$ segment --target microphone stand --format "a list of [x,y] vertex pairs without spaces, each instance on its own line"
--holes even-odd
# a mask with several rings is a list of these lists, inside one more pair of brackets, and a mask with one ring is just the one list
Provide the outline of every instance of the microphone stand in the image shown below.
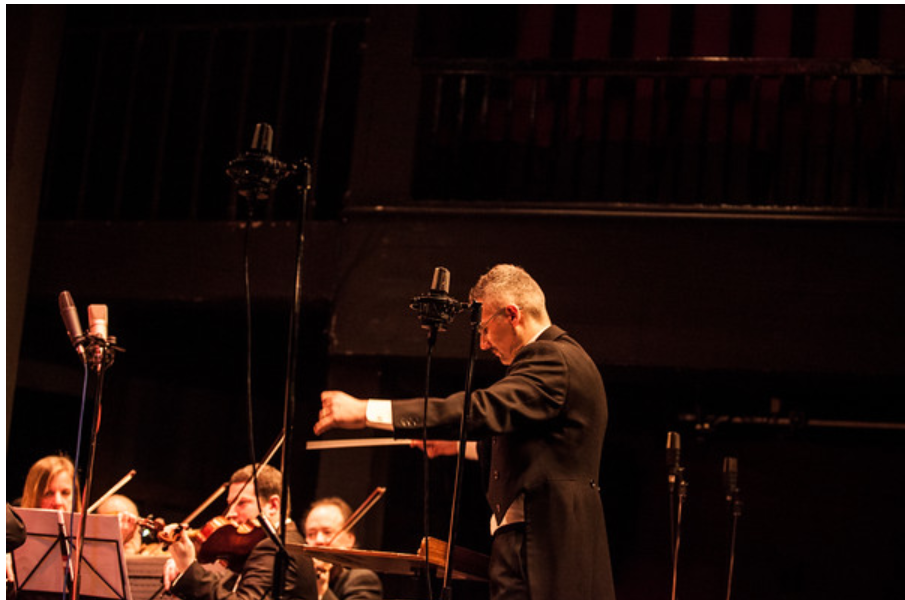
[[464,470],[467,441],[467,432],[466,427],[471,405],[471,398],[473,390],[473,374],[480,326],[483,312],[481,303],[476,301],[472,303],[471,322],[472,330],[463,403],[463,409],[460,422],[459,443],[453,497],[453,503],[448,536],[443,588],[441,594],[441,600],[452,600],[451,584],[453,569],[453,556],[455,547],[460,505],[460,495]]
[[442,266],[434,269],[430,293],[415,297],[409,307],[418,312],[422,328],[428,330],[428,342],[425,369],[425,388],[424,392],[422,434],[423,454],[422,462],[423,468],[423,525],[424,547],[424,573],[429,598],[433,598],[433,591],[431,586],[429,546],[430,512],[428,439],[427,426],[432,356],[439,332],[445,330],[459,312],[464,310],[468,307],[448,296],[449,282],[449,271]]
[[430,530],[430,461],[428,454],[428,443],[427,422],[433,352],[439,333],[443,328],[442,321],[435,321],[424,324],[428,330],[424,380],[425,384],[423,401],[422,454],[422,475],[423,479],[422,520],[424,543],[424,575],[428,598],[433,599],[433,591],[431,582],[429,542]]
[[304,170],[303,181],[296,187],[301,197],[300,213],[297,224],[297,242],[294,287],[294,298],[290,321],[287,355],[287,367],[284,406],[284,441],[281,462],[282,479],[279,542],[282,551],[275,558],[273,600],[280,600],[285,581],[286,568],[288,564],[288,554],[285,549],[290,487],[293,437],[297,391],[298,343],[302,296],[302,270],[305,240],[305,227],[307,219],[307,210],[312,178],[312,168],[304,159],[301,164]]
[[283,549],[275,556],[272,594],[273,600],[280,600],[284,586],[288,556],[285,551],[286,528],[291,472],[291,460],[293,444],[293,426],[297,393],[298,337],[302,292],[302,270],[308,200],[312,184],[312,167],[305,159],[300,164],[282,163],[272,155],[272,127],[265,123],[257,123],[250,149],[229,163],[225,173],[238,185],[240,195],[245,196],[250,203],[257,199],[267,199],[280,182],[303,171],[301,182],[297,184],[297,192],[302,196],[297,228],[297,246],[293,304],[290,318],[284,403],[284,438],[281,461],[282,480],[279,539],[273,540]]
[[731,516],[732,514],[730,545],[729,561],[729,565],[727,581],[727,585],[726,600],[730,600],[735,560],[736,538],[738,518],[742,515],[742,503],[738,496],[738,490],[736,487],[729,498],[731,503]]
[[[115,357],[115,351],[125,351],[116,346],[116,338],[110,335],[106,340],[103,336],[89,335],[86,339],[86,350],[87,372],[95,373],[94,406],[94,415],[91,435],[89,457],[86,472],[86,478],[82,500],[82,506],[88,505],[92,488],[98,434],[100,426],[103,389],[106,370],[113,364]],[[74,600],[78,599],[80,594],[79,587],[82,562],[81,558],[85,535],[87,519],[87,511],[81,510],[81,520],[75,546],[76,567],[72,583],[72,596]]]
[[677,508],[674,513],[675,522],[674,531],[674,536],[672,542],[672,570],[671,599],[676,600],[678,564],[681,533],[681,528],[683,509],[687,494],[687,483],[684,478],[683,474],[684,470],[682,467],[676,467],[675,472],[675,488],[671,497],[671,502],[673,502],[673,493],[678,496]]

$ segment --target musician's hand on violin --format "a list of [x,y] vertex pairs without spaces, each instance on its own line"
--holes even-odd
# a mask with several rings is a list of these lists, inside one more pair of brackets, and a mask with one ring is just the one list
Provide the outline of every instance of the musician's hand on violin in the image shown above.
[[136,530],[141,519],[138,516],[126,511],[122,511],[117,514],[122,537],[124,543],[130,540]]
[[319,414],[319,419],[314,427],[315,434],[319,435],[331,429],[337,428],[348,429],[360,429],[365,427],[367,423],[366,417],[367,401],[359,399],[340,391],[324,391],[321,395],[322,408]]
[[176,566],[174,559],[171,557],[166,560],[164,564],[163,578],[163,582],[165,590],[169,591],[173,583],[179,575],[180,571]]
[[[176,569],[180,572],[184,572],[196,559],[196,551],[195,544],[188,535],[183,534],[179,534],[170,546],[169,550],[171,556],[174,561]],[[168,525],[164,530],[166,533],[169,528],[177,528],[181,526]]]
[[312,559],[317,577],[317,590],[318,598],[323,598],[329,588],[330,576],[333,565],[316,559]]

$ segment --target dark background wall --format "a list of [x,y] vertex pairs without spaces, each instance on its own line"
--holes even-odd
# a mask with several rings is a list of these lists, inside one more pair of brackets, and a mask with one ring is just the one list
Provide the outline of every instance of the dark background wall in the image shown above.
[[[57,294],[69,289],[82,313],[91,302],[109,305],[111,329],[125,349],[108,373],[95,479],[98,494],[133,468],[139,472],[125,490],[144,512],[175,520],[186,516],[249,457],[243,264],[246,256],[244,205],[223,175],[226,162],[246,148],[255,122],[274,122],[279,158],[316,157],[317,177],[305,248],[293,496],[296,517],[314,496],[339,493],[356,505],[378,484],[388,487],[387,496],[361,525],[363,547],[412,552],[422,534],[420,455],[405,449],[305,451],[321,390],[329,386],[368,396],[422,394],[425,338],[407,304],[426,289],[434,266],[449,267],[457,298],[487,268],[500,261],[523,264],[545,288],[552,317],[589,348],[607,382],[611,415],[601,476],[619,597],[649,598],[669,593],[668,518],[663,449],[667,430],[680,431],[690,488],[683,538],[679,593],[706,598],[724,595],[729,519],[719,480],[723,456],[738,456],[744,511],[739,527],[735,598],[896,598],[903,562],[902,481],[905,374],[905,244],[900,181],[885,209],[817,211],[801,202],[777,210],[691,206],[558,202],[567,192],[544,178],[547,202],[522,203],[509,186],[498,200],[472,195],[461,184],[431,187],[421,124],[425,75],[412,58],[641,58],[698,55],[903,59],[901,7],[598,7],[337,7],[246,9],[8,8],[7,281],[7,500],[18,497],[29,464],[48,453],[76,454],[82,373],[58,317]],[[284,189],[272,204],[258,206],[248,242],[252,307],[255,453],[261,454],[281,429],[296,236],[297,202]],[[434,393],[454,392],[464,381],[468,337],[463,317],[439,341],[432,380]],[[486,551],[486,516],[476,473],[468,472],[461,543]],[[441,460],[431,467],[431,535],[444,538],[453,465]],[[274,85],[284,76],[255,66],[272,63],[257,42],[280,40],[285,69],[300,87]],[[331,75],[298,58],[316,48],[335,48]],[[129,48],[134,30],[145,32],[136,63],[108,62]],[[499,377],[500,367],[483,356],[476,367],[479,383]],[[228,86],[238,72],[256,83],[246,95]],[[213,22],[217,37],[201,35]]]

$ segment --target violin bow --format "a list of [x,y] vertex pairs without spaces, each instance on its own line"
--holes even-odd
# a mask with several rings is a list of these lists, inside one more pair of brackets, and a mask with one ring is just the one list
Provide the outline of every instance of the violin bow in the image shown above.
[[136,471],[132,469],[118,482],[113,486],[93,504],[88,508],[87,513],[89,514],[94,512],[101,504],[127,484],[135,475]]
[[330,547],[335,539],[344,533],[352,529],[357,523],[381,498],[385,492],[387,488],[378,486],[350,516],[343,525],[329,540],[325,545]]

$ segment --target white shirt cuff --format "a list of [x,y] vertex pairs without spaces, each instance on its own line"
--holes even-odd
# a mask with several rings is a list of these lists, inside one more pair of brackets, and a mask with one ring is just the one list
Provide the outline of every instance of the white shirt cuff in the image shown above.
[[390,400],[376,399],[368,399],[366,409],[366,420],[367,426],[371,428],[390,431],[393,430],[393,422],[392,403]]

